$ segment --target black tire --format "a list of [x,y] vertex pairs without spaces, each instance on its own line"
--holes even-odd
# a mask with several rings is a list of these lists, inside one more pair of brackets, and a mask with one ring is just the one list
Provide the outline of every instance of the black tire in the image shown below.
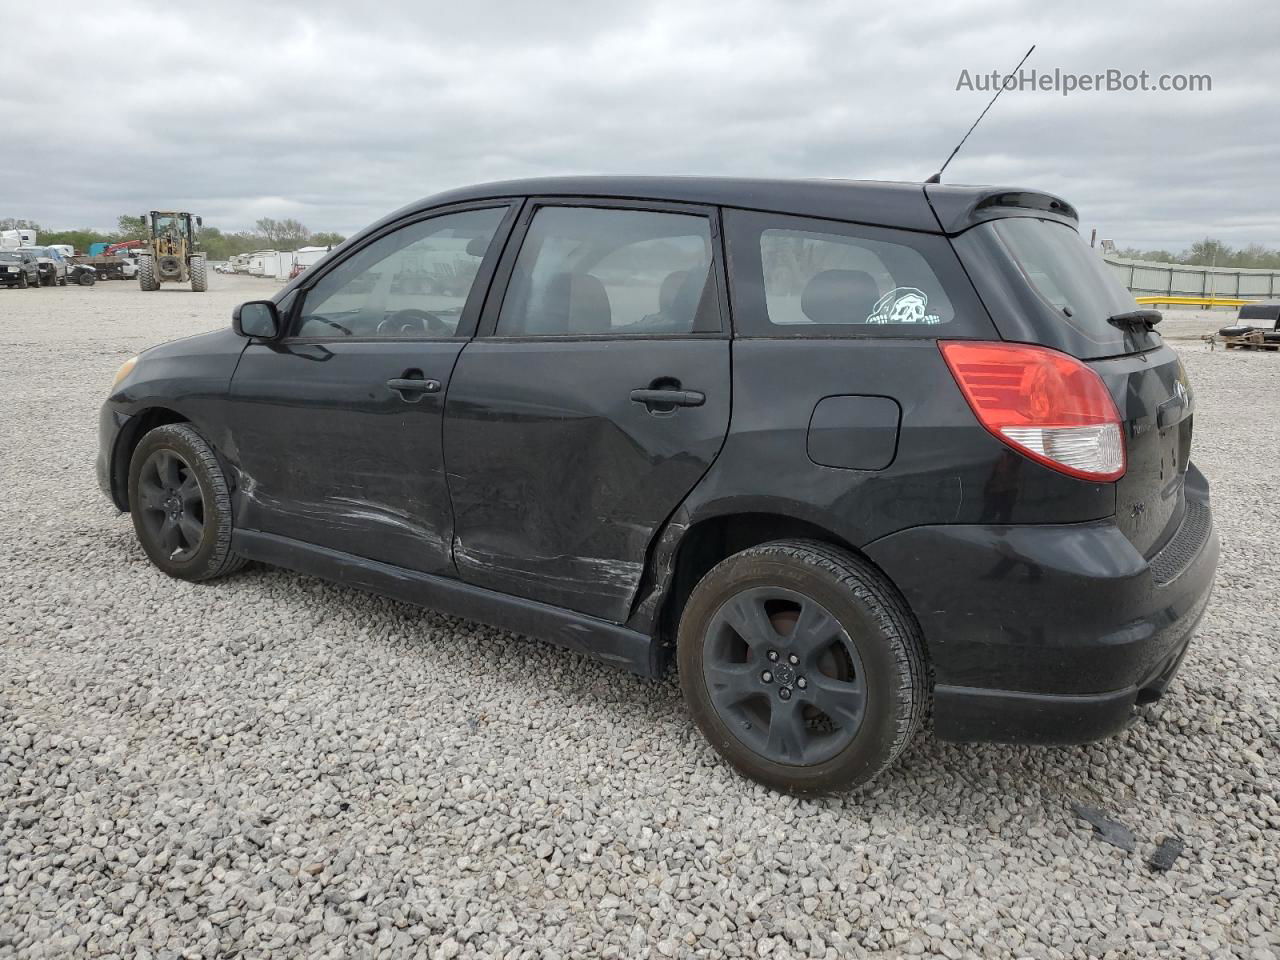
[[96,281],[96,273],[85,271],[79,274],[78,283],[83,286],[92,286]]
[[191,288],[193,292],[203,292],[207,291],[207,260],[202,256],[193,256],[190,261],[190,268]]
[[18,285],[19,289],[26,289],[30,287],[30,282],[27,273],[24,271],[20,273]]
[[[931,680],[918,625],[897,590],[869,563],[849,552],[818,541],[792,540],[760,544],[725,559],[702,579],[691,594],[680,620],[677,654],[682,692],[697,725],[716,751],[743,775],[775,789],[798,794],[819,793],[856,787],[870,782],[901,754],[921,726],[931,699]],[[750,645],[726,619],[725,610],[751,609],[759,603],[769,631],[791,624],[787,633],[771,632],[763,644]],[[799,746],[773,749],[775,716],[780,727],[798,732]],[[857,714],[846,722],[822,712],[817,704],[830,694],[839,710]],[[730,690],[716,681],[717,693],[710,691],[708,676],[724,677],[726,668],[736,677]],[[721,660],[721,648],[738,643],[745,654],[741,661]],[[802,623],[826,626],[800,635]],[[830,637],[806,646],[803,637]],[[738,687],[749,690],[746,699],[726,703],[742,695]],[[758,654],[763,645],[771,649],[764,657]],[[799,661],[791,660],[792,642]],[[773,664],[766,657],[781,653]],[[861,684],[861,700],[853,694]],[[784,609],[795,600],[795,611]]]
[[[172,577],[196,582],[232,573],[246,562],[231,552],[232,514],[229,486],[223,470],[211,446],[191,425],[183,423],[160,426],[147,433],[136,447],[130,462],[128,492],[131,515],[139,542],[154,564]],[[171,475],[166,476],[170,466],[175,466]]]
[[159,284],[156,279],[155,275],[154,260],[150,257],[139,257],[137,264],[137,276],[140,288],[144,291],[153,291],[159,289]]
[[58,286],[67,286],[67,278],[65,274],[55,280]]

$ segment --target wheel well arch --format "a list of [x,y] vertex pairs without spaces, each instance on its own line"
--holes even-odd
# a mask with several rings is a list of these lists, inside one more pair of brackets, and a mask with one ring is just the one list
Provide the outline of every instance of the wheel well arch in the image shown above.
[[821,541],[864,557],[857,547],[824,526],[786,514],[766,511],[752,511],[721,514],[693,523],[682,535],[676,548],[672,570],[663,601],[656,631],[664,644],[674,644],[681,614],[695,586],[716,564],[735,553],[769,541],[800,538]]
[[127,512],[129,508],[128,497],[128,487],[129,467],[133,453],[141,439],[151,430],[166,424],[189,422],[189,418],[170,408],[158,406],[147,408],[132,415],[121,430],[116,440],[111,460],[110,473],[112,500],[119,509]]

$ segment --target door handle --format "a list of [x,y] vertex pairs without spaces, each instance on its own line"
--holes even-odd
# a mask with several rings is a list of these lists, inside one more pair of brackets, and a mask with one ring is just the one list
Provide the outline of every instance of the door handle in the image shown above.
[[418,402],[423,394],[438,393],[441,389],[441,384],[439,380],[416,377],[412,378],[394,378],[386,380],[386,386],[391,390],[399,393],[402,399],[408,402]]
[[705,402],[705,396],[701,391],[690,390],[651,388],[633,389],[630,394],[630,399],[634,402],[650,405],[668,405],[690,407],[702,406]]

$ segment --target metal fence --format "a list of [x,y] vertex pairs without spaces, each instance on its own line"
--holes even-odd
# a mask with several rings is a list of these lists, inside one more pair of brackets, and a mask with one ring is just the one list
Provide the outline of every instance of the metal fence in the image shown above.
[[1250,299],[1271,299],[1280,297],[1280,271],[1230,268],[1215,268],[1134,260],[1105,255],[1103,259],[1135,296],[1152,296],[1167,295],[1181,297],[1236,297]]

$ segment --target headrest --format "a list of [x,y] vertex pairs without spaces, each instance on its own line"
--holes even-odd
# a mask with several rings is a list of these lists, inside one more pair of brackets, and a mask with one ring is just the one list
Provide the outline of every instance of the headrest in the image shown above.
[[548,285],[546,299],[549,314],[558,318],[563,318],[564,329],[549,332],[558,332],[570,334],[602,334],[611,331],[612,319],[610,302],[604,284],[597,278],[588,274],[561,273],[555,276]]
[[826,270],[815,274],[806,284],[801,297],[801,310],[810,321],[822,324],[843,324],[864,322],[880,296],[880,292],[874,278],[863,270]]

